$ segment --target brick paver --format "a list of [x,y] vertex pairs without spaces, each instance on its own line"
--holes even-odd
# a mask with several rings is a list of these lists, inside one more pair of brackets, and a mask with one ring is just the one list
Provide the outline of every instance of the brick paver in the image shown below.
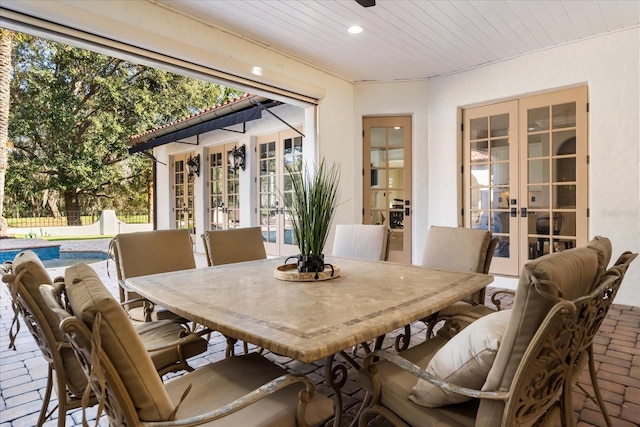
[[[595,359],[601,389],[615,427],[639,426],[640,420],[640,308],[616,304],[612,308],[599,333],[594,345]],[[3,283],[0,290],[0,427],[29,427],[35,425],[41,405],[46,382],[47,368],[39,350],[24,324],[16,341],[17,351],[8,350],[8,333],[13,314],[7,289]],[[581,390],[575,388],[573,406],[578,427],[599,427],[605,424],[597,406],[587,398]],[[274,355],[268,354],[271,359],[288,369],[308,375],[318,384],[318,392],[331,396],[332,390],[324,384],[324,363],[304,364]],[[343,388],[345,413],[345,426],[355,415],[364,394],[356,381],[356,372],[350,367],[347,382]],[[196,367],[224,358],[225,338],[216,333],[211,340],[208,352],[189,361]],[[114,263],[103,261],[92,265],[112,292],[117,295]],[[68,250],[106,250],[108,240],[84,242],[64,242],[62,248]],[[82,410],[75,410],[66,415],[66,426],[82,426]],[[416,323],[412,327],[414,335],[412,343],[424,339],[424,325]],[[579,383],[589,392],[593,391],[586,371],[581,376]],[[64,268],[49,269],[52,277],[64,275]],[[207,265],[203,254],[196,254],[198,267]],[[390,334],[385,341],[385,346],[392,346],[396,334]],[[371,425],[375,427],[386,427],[388,423],[375,419]],[[511,297],[500,297],[503,306],[511,306]],[[54,426],[58,423],[55,414],[44,426]],[[95,420],[95,407],[87,410],[89,420]],[[488,288],[488,300],[495,290]],[[104,417],[99,425],[108,425]]]

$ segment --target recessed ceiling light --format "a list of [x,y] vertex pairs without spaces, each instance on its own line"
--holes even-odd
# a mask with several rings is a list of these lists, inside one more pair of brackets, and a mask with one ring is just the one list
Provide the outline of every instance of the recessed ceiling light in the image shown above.
[[362,32],[363,30],[362,26],[354,25],[348,28],[348,32],[352,34],[358,34]]
[[257,66],[253,66],[252,69],[252,73],[255,75],[262,76],[263,69],[262,68]]

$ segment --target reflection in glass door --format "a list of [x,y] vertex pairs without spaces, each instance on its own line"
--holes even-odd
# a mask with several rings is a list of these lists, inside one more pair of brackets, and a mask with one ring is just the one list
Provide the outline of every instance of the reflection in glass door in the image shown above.
[[190,233],[195,235],[194,196],[194,182],[195,176],[189,174],[186,165],[188,157],[195,153],[183,154],[172,156],[173,178],[173,216],[175,229],[188,229]]
[[386,224],[392,231],[389,252],[389,261],[411,264],[411,116],[402,117],[369,117],[363,119],[364,138],[363,145],[363,224]]
[[291,178],[285,168],[285,163],[300,174],[302,169],[302,138],[299,133],[289,130],[257,138],[258,155],[258,221],[261,227],[267,254],[276,255],[293,255],[299,252],[294,238],[290,219],[286,209],[291,200],[292,185]]

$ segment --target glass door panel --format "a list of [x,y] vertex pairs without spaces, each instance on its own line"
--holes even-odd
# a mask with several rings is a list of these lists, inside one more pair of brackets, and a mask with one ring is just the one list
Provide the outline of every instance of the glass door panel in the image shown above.
[[372,117],[363,119],[364,135],[363,160],[364,169],[363,174],[367,178],[363,180],[363,224],[386,224],[391,230],[389,260],[398,262],[411,263],[411,167],[411,117]]
[[240,175],[240,169],[233,169],[230,159],[233,157],[232,152],[236,147],[235,143],[233,146],[227,144],[225,147],[226,157],[225,155],[227,173],[226,178],[226,203],[227,207],[226,224],[226,229],[232,229],[240,227]]
[[499,240],[492,261],[493,271],[511,275],[517,268],[517,248],[512,247],[514,229],[517,233],[517,218],[514,214],[516,208],[517,188],[514,184],[514,171],[511,166],[518,153],[517,145],[513,143],[514,135],[512,129],[517,121],[517,105],[514,101],[463,111],[464,127],[464,148],[463,152],[467,166],[462,170],[467,171],[464,175],[465,188],[464,195],[466,208],[464,219],[464,226],[472,228],[490,230]]
[[173,178],[173,220],[175,229],[188,229],[190,233],[195,235],[195,217],[194,212],[195,202],[194,175],[190,175],[186,166],[188,157],[195,155],[195,153],[189,153],[172,156]]
[[240,186],[240,175],[239,170],[235,170],[231,167],[229,159],[229,154],[238,144],[227,144],[208,148],[208,181],[207,185],[209,190],[208,209],[209,230],[221,230],[237,228],[240,226],[240,198],[239,194]]
[[294,237],[290,218],[286,208],[291,202],[291,194],[293,190],[291,178],[286,170],[286,164],[298,173],[302,173],[303,152],[302,147],[302,137],[297,132],[290,130],[258,138],[257,144],[258,148],[258,222],[262,230],[263,239],[267,253],[273,255],[293,255],[299,252]]
[[224,229],[224,187],[224,172],[223,155],[222,151],[211,152],[210,150],[209,155],[209,230],[220,230]]
[[526,205],[528,224],[526,231],[526,259],[534,259],[546,254],[572,248],[580,242],[586,242],[587,218],[586,185],[587,181],[586,148],[586,88],[579,88],[527,98],[520,105],[520,114],[527,118],[527,128],[521,131],[528,142],[528,149],[526,153],[527,180],[526,185],[527,197]]

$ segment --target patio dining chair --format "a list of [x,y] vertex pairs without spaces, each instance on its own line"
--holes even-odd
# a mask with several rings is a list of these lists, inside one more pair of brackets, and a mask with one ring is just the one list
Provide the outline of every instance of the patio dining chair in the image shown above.
[[[53,390],[58,399],[58,425],[63,426],[65,422],[65,414],[70,410],[80,407],[81,398],[87,382],[70,347],[63,340],[63,335],[59,327],[59,319],[44,300],[39,289],[41,285],[51,287],[62,307],[65,284],[63,278],[57,278],[54,283],[38,256],[33,251],[27,250],[16,255],[11,266],[11,271],[3,275],[2,279],[7,285],[10,291],[14,316],[11,327],[9,348],[15,348],[15,339],[20,329],[19,314],[22,317],[48,364],[47,383],[37,425],[42,425],[56,411],[56,407],[47,413]],[[168,321],[148,323],[136,330],[153,360],[155,368],[159,375],[182,370],[193,370],[185,360],[205,351],[208,343],[203,339],[193,335],[186,337],[186,332],[180,324]]]
[[258,260],[267,258],[260,227],[249,227],[224,230],[205,231],[202,236],[207,262],[209,266],[221,265],[240,262]]
[[390,229],[385,225],[355,224],[337,224],[335,228],[335,235],[332,254],[335,256],[362,259],[386,261],[388,259],[390,238]]
[[[207,262],[209,266],[213,266],[265,259],[267,258],[261,231],[261,227],[250,227],[246,228],[242,228],[223,230],[206,231],[202,236]],[[226,356],[229,357],[235,355],[235,345],[237,340],[231,337],[227,337],[227,343]],[[244,353],[248,354],[248,344],[244,341],[243,346]]]
[[[171,319],[171,320],[180,319],[177,315],[161,307],[156,307],[152,303],[141,298],[137,293],[128,291],[124,285],[124,281],[129,278],[152,274],[183,270],[196,268],[191,236],[187,229],[174,229],[172,230],[158,230],[128,233],[123,233],[116,235],[110,244],[110,253],[115,261],[119,290],[120,301],[124,306],[130,318],[137,321],[145,321]],[[175,286],[181,286],[177,282]]]
[[146,426],[184,426],[204,424],[218,426],[269,426],[320,425],[333,415],[333,404],[331,400],[315,392],[314,384],[306,377],[288,373],[257,353],[233,357],[209,364],[163,383],[154,373],[153,364],[128,318],[113,297],[107,292],[97,276],[83,267],[66,272],[67,294],[75,316],[69,317],[61,313],[61,327],[75,354],[92,389],[99,401],[98,420],[104,408],[111,425]]
[[528,262],[522,269],[513,308],[488,315],[475,322],[448,341],[438,335],[399,354],[379,350],[366,357],[360,381],[370,394],[360,414],[359,425],[364,427],[373,416],[380,415],[397,425],[482,426],[527,426],[561,414],[562,394],[571,376],[571,366],[576,354],[573,332],[579,321],[574,299],[587,295],[601,275],[596,252],[589,248],[578,248],[544,256]]
[[[488,274],[498,241],[497,237],[492,238],[491,231],[458,227],[432,226],[427,233],[421,265],[426,267],[447,270]],[[472,295],[422,320],[427,324],[427,338],[432,337],[434,328],[440,321],[444,321],[457,314],[471,310],[474,306],[483,305],[485,301],[486,287]],[[396,342],[396,350],[401,351],[408,347],[411,334],[410,325],[406,325],[404,334],[397,335]]]
[[[477,305],[468,310],[458,312],[448,318],[438,332],[439,335],[447,339],[452,337],[474,321],[478,319],[501,309],[501,301],[499,296],[505,294],[515,295],[515,291],[503,289],[497,291],[491,295],[491,302],[495,308],[487,305]],[[585,245],[594,250],[598,258],[598,267],[603,275],[606,270],[611,258],[612,250],[612,245],[608,238],[600,236],[596,236]]]

